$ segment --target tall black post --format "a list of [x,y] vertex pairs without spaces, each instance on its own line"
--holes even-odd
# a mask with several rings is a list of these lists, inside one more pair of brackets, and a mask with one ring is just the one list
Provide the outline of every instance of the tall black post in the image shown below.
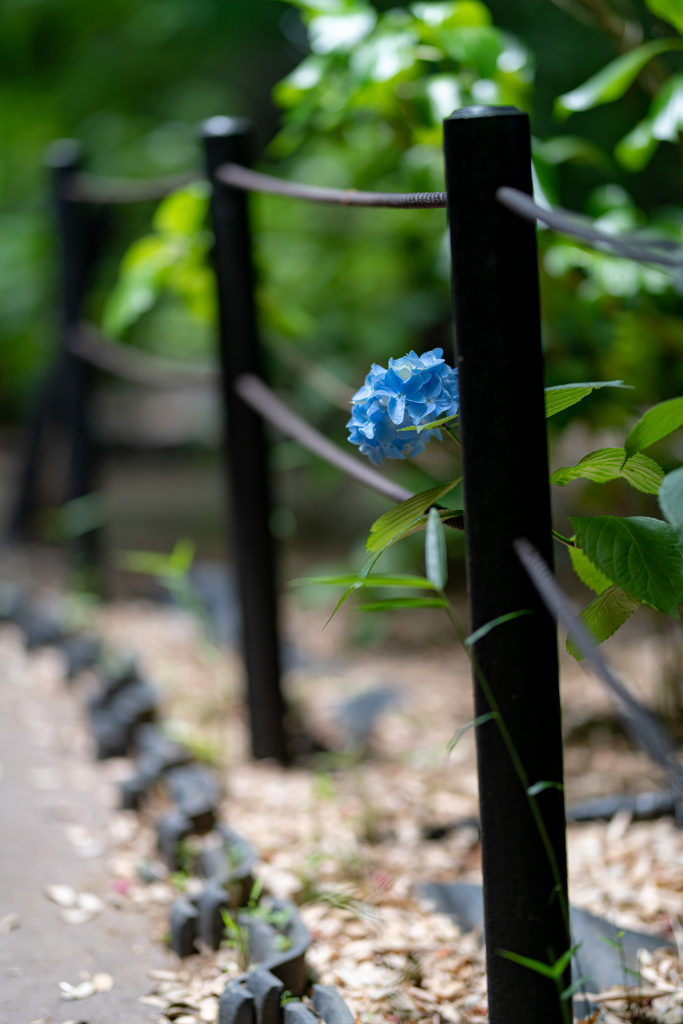
[[[532,612],[495,628],[474,646],[475,658],[494,696],[531,786],[540,781],[562,783],[563,765],[556,628],[511,548],[515,538],[527,537],[552,565],[552,548],[535,228],[497,203],[494,192],[503,185],[532,193],[529,121],[516,107],[474,107],[458,110],[443,123],[450,230],[468,555],[469,603],[473,630],[508,612],[529,608]],[[501,956],[502,949],[547,963],[570,948],[565,916],[567,893],[564,794],[557,788],[546,788],[537,798],[557,867],[555,875],[521,781],[495,720],[477,728],[477,740],[490,1024],[559,1024],[564,1017],[554,982]],[[491,709],[475,673],[475,712],[478,717]]]
[[[60,348],[56,362],[45,384],[31,425],[19,493],[12,524],[12,533],[19,534],[30,532],[31,522],[39,504],[38,481],[41,465],[54,456],[55,444],[65,446],[65,476],[59,483],[58,501],[62,503],[84,496],[94,490],[95,448],[90,421],[89,401],[93,374],[92,368],[68,350],[66,339],[78,326],[89,276],[101,242],[103,213],[77,200],[70,193],[74,179],[81,169],[82,153],[80,144],[76,140],[60,139],[49,147],[46,163],[52,174],[53,205],[58,235],[60,275]],[[96,561],[97,531],[89,531],[77,540],[77,553],[88,563]]]
[[243,118],[213,117],[203,124],[208,174],[213,187],[211,210],[215,238],[214,259],[217,273],[223,396],[225,415],[226,449],[232,516],[232,545],[238,574],[253,756],[257,758],[275,758],[285,763],[288,755],[284,725],[285,705],[281,689],[281,681],[274,546],[269,527],[271,505],[267,451],[261,417],[241,400],[233,388],[236,377],[243,373],[262,374],[254,294],[254,277],[246,193],[218,182],[215,171],[226,162],[249,165],[251,125]]

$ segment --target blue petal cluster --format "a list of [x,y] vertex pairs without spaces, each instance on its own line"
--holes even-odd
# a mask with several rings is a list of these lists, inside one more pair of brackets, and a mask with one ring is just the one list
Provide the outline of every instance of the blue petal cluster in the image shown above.
[[361,452],[369,457],[373,464],[378,465],[387,457],[393,459],[412,458],[422,453],[432,436],[442,439],[440,429],[431,429],[418,433],[414,431],[401,431],[401,427],[414,426],[457,413],[459,408],[457,371],[444,362],[442,349],[437,348],[420,357],[413,351],[398,360],[390,359],[388,369],[374,363],[363,387],[352,398],[352,417],[348,423],[350,443],[359,445]]

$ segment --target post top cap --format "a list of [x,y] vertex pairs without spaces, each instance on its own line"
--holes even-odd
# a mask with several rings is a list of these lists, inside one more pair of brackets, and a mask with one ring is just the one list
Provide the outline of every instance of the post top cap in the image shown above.
[[222,137],[248,133],[252,128],[251,122],[248,118],[242,117],[230,117],[222,115],[218,115],[209,118],[203,122],[200,127],[200,132],[203,137]]
[[525,112],[514,106],[504,106],[472,105],[455,110],[446,120],[474,119],[513,116],[527,116]]
[[48,147],[45,158],[47,166],[56,170],[63,168],[76,167],[79,163],[83,154],[83,147],[77,139],[63,138],[54,140]]

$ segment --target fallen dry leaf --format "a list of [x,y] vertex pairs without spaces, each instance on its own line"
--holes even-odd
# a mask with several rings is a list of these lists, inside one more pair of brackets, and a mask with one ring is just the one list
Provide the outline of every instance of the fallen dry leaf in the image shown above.
[[96,973],[91,980],[96,992],[101,993],[106,992],[112,989],[114,985],[114,979],[110,974],[102,972],[103,973]]
[[21,919],[17,913],[10,913],[0,918],[0,935],[8,934],[12,931],[20,927]]
[[75,986],[65,982],[60,982],[59,986],[61,993],[61,998],[68,1001],[72,1001],[87,998],[95,994],[96,990],[92,980],[86,980]]

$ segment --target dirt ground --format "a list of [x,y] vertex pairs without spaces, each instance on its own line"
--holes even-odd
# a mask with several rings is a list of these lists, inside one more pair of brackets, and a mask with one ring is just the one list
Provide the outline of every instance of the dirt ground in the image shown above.
[[[317,737],[339,754],[320,756],[305,767],[287,768],[249,761],[241,663],[234,650],[213,646],[184,611],[143,601],[106,604],[79,611],[113,651],[134,653],[163,696],[164,729],[214,765],[225,791],[221,818],[253,843],[262,856],[257,870],[271,893],[296,899],[314,940],[308,958],[323,982],[338,985],[361,1024],[486,1020],[484,957],[477,934],[466,935],[414,894],[419,881],[480,881],[480,855],[476,826],[459,827],[437,842],[423,839],[423,828],[477,816],[476,768],[471,730],[449,754],[449,740],[472,716],[468,661],[435,620],[416,638],[399,623],[390,636],[359,647],[352,613],[340,615],[323,631],[330,601],[303,596],[284,603],[285,631],[291,643],[286,684],[289,698]],[[37,1021],[173,1020],[181,1024],[216,1021],[221,986],[240,969],[233,949],[202,953],[181,963],[163,947],[169,907],[180,880],[165,877],[154,848],[153,818],[163,799],[157,796],[142,817],[114,812],[114,782],[132,772],[126,759],[93,764],[87,725],[80,709],[91,682],[87,673],[69,691],[64,687],[61,655],[51,648],[27,655],[15,626],[0,626],[2,721],[11,723],[3,739],[4,791],[13,793],[2,815],[12,823],[0,850],[4,888],[0,910],[0,960],[9,982],[2,1006],[8,1024]],[[620,814],[610,822],[569,826],[571,902],[622,926],[680,939],[683,914],[683,836],[669,819],[637,824]],[[664,781],[643,755],[632,750],[615,725],[609,702],[596,680],[565,656],[562,667],[568,799],[653,789]],[[665,700],[678,655],[670,636],[633,635],[610,648],[611,657],[641,696],[655,705]],[[648,1019],[674,1024],[683,1021],[682,961],[668,954],[641,960],[642,982],[653,994]],[[339,714],[341,702],[375,687],[393,691],[394,703],[380,716],[364,759],[348,749]],[[45,896],[46,887],[58,883],[97,897],[101,905],[87,921]],[[59,984],[92,986],[105,984],[76,1003],[60,1002]],[[159,879],[145,884],[138,872],[141,864],[155,865]],[[618,1019],[605,1007],[604,1020]]]

